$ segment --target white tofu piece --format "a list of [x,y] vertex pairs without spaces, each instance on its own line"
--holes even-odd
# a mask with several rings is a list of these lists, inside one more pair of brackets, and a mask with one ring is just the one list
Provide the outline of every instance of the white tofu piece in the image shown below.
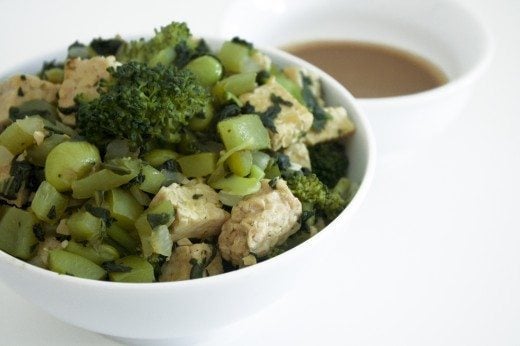
[[272,78],[267,83],[257,88],[252,92],[241,95],[239,100],[244,103],[248,102],[259,112],[264,112],[272,105],[271,96],[273,94],[292,104],[293,106],[281,105],[281,111],[277,116],[274,121],[276,132],[269,130],[271,145],[273,150],[278,150],[282,148],[286,148],[300,139],[311,127],[313,120],[313,116],[306,107],[299,103],[294,97]]
[[[75,58],[67,61],[64,68],[64,79],[59,89],[59,96],[58,105],[60,109],[67,109],[75,106],[74,98],[81,93],[88,100],[92,100],[100,96],[97,90],[100,79],[106,79],[110,78],[110,73],[106,70],[110,67],[116,67],[122,64],[115,60],[114,56],[103,57],[99,56],[88,59]],[[60,113],[63,122],[69,125],[75,125],[75,118],[74,114],[66,114]]]
[[288,156],[291,163],[303,167],[311,169],[311,163],[308,148],[303,142],[297,142],[292,144],[287,148],[285,149],[283,153]]
[[20,105],[27,101],[34,100],[43,100],[52,103],[56,103],[59,85],[46,81],[42,80],[35,76],[29,75],[18,75],[12,77],[0,84],[0,125],[5,125],[9,123],[9,109]]
[[220,251],[223,258],[241,267],[251,263],[249,255],[262,257],[268,254],[274,247],[283,243],[301,227],[299,222],[302,212],[302,204],[292,193],[284,180],[279,179],[274,189],[270,187],[269,180],[263,180],[261,188],[258,192],[246,197],[234,206],[231,213],[231,217],[223,226],[218,241]]
[[220,234],[222,224],[229,219],[230,214],[223,209],[217,193],[209,186],[195,179],[185,185],[181,185],[174,183],[167,187],[162,187],[150,204],[151,207],[163,200],[169,200],[172,204],[175,210],[175,219],[170,228],[173,243],[183,238],[195,238],[202,239]]
[[178,246],[174,249],[173,253],[169,260],[163,265],[159,281],[173,281],[188,280],[192,278],[205,277],[219,274],[223,272],[222,260],[217,248],[214,245],[203,243],[197,244],[190,244]]
[[314,145],[318,143],[348,136],[355,131],[355,125],[350,119],[345,108],[341,107],[327,107],[323,109],[332,117],[326,123],[324,128],[320,131],[310,131],[303,137],[303,142],[308,145]]

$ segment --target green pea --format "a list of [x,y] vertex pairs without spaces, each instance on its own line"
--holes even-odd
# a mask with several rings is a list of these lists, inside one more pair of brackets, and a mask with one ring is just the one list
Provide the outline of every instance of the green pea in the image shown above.
[[223,68],[220,62],[215,58],[211,56],[207,55],[196,58],[187,64],[186,68],[195,74],[196,77],[200,84],[207,87],[213,85],[220,80],[223,74]]

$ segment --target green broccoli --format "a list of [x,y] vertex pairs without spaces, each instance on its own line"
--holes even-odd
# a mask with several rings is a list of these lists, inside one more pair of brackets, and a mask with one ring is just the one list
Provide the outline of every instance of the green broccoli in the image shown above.
[[78,104],[78,110],[76,114],[77,126],[81,135],[94,144],[103,147],[112,139],[126,139],[137,148],[150,148],[157,144],[171,144],[179,142],[181,138],[180,133],[182,129],[192,117],[203,112],[205,107],[211,100],[209,92],[199,84],[193,74],[186,70],[179,70],[173,66],[160,65],[153,67],[137,62],[130,62],[120,66],[116,69],[108,68],[112,78],[107,81],[101,81],[99,89],[100,97],[89,102],[82,100],[81,94],[76,100]]
[[305,174],[299,171],[297,171],[290,175],[286,176],[287,185],[295,196],[305,205],[307,210],[314,209],[316,213],[316,215],[323,216],[330,221],[333,219],[346,207],[347,203],[340,195],[340,194],[331,190],[323,183],[319,179],[314,173],[309,173]]
[[172,23],[155,31],[155,36],[148,40],[141,39],[124,43],[119,49],[117,55],[117,60],[122,62],[135,61],[146,63],[152,66],[160,64],[167,65],[173,64],[180,68],[184,67],[189,61],[197,57],[208,53],[209,49],[203,40],[197,42],[193,40],[189,29],[185,23],[173,22]]
[[336,185],[340,178],[344,177],[348,168],[349,163],[345,153],[345,144],[341,141],[330,141],[328,142],[320,143],[308,148],[311,162],[312,170],[317,176],[327,187],[332,188]]

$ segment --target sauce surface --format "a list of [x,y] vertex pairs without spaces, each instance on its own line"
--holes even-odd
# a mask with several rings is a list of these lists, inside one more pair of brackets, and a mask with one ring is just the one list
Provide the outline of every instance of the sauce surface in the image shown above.
[[342,83],[355,97],[366,98],[387,97],[411,94],[435,88],[446,83],[448,79],[444,72],[428,60],[406,51],[389,46],[365,42],[351,41],[314,41],[285,47],[283,49],[321,68]]

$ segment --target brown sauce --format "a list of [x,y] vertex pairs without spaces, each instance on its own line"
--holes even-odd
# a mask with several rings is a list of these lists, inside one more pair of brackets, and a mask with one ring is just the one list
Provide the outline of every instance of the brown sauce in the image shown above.
[[388,46],[364,42],[350,41],[318,41],[283,47],[285,50],[319,67],[342,83],[355,97],[366,98],[387,97],[411,94],[435,88],[446,83],[448,80],[444,72],[427,60],[421,57],[403,50]]

